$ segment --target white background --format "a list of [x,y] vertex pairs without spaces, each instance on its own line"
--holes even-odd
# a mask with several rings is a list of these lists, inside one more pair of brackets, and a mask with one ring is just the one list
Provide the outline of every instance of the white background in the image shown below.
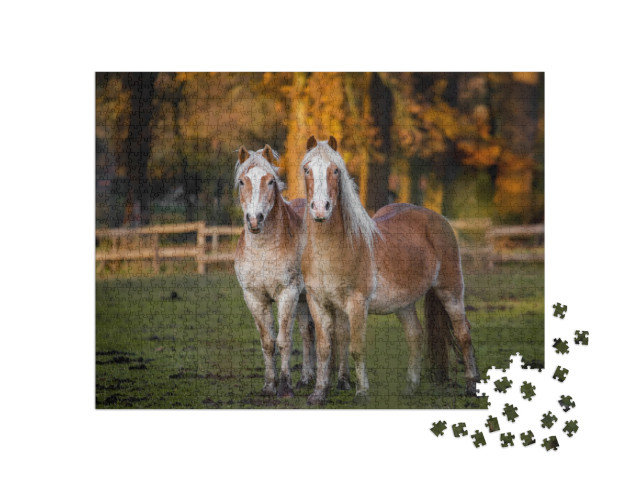
[[[407,1],[354,4],[347,2],[240,2],[235,8],[208,3],[111,1],[94,6],[88,2],[32,2],[4,8],[1,17],[2,71],[0,77],[2,252],[0,422],[0,474],[3,479],[331,479],[335,478],[368,479],[539,479],[543,476],[617,477],[634,470],[638,430],[636,350],[638,345],[637,284],[638,129],[637,16],[622,2],[582,2],[573,8],[557,2],[447,2],[417,8]],[[547,453],[540,445],[508,450],[473,447],[470,439],[437,438],[428,430],[436,419],[468,420],[473,413],[426,411],[95,411],[94,406],[94,181],[95,167],[94,86],[96,70],[299,70],[458,71],[527,70],[546,71],[546,269],[547,367],[555,367],[548,344],[552,336],[552,304],[559,300],[569,306],[565,327],[590,330],[592,338],[580,364],[571,372],[579,431],[570,441],[562,436],[560,450]]]

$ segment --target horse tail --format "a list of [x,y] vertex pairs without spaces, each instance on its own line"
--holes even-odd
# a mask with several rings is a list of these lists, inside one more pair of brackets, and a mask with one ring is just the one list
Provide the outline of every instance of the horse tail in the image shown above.
[[441,301],[440,301],[432,287],[425,295],[424,309],[425,311],[424,315],[426,324],[426,351],[430,374],[433,380],[441,382],[446,381],[449,377],[449,355],[451,347],[456,347],[457,345],[453,337],[451,320]]

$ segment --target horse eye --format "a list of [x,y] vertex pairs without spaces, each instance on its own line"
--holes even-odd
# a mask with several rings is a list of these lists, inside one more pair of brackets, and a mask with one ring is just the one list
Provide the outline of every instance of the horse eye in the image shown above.
[[334,174],[335,175],[339,174],[338,173],[338,169],[335,169]]
[[308,168],[304,168],[304,172],[307,176],[309,174],[309,170]]
[[244,182],[241,180],[240,179],[239,184],[240,186],[244,186]]
[[272,185],[274,184],[274,180],[272,178],[268,183],[268,185]]

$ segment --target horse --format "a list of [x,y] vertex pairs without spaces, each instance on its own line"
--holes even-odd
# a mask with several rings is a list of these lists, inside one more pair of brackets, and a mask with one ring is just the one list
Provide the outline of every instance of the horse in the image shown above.
[[329,390],[329,360],[331,356],[330,332],[335,322],[340,323],[339,312],[348,318],[350,337],[350,351],[356,370],[356,400],[367,401],[369,388],[365,363],[366,329],[367,315],[395,313],[403,325],[409,348],[409,359],[405,394],[414,394],[419,387],[422,355],[423,331],[416,310],[416,302],[424,296],[427,353],[432,374],[439,380],[447,380],[450,348],[454,348],[464,361],[467,395],[475,395],[478,376],[468,322],[464,306],[464,286],[459,249],[452,228],[443,216],[426,208],[401,203],[384,206],[371,218],[361,204],[354,181],[350,177],[333,136],[327,141],[318,141],[312,135],[307,142],[307,151],[301,163],[306,189],[306,206],[307,240],[302,260],[302,272],[305,282],[308,306],[315,323],[317,359],[316,387],[306,401],[310,404],[324,404]]
[[[314,326],[304,296],[304,284],[300,267],[304,244],[303,215],[306,203],[306,199],[298,199],[288,202],[281,195],[284,185],[277,173],[278,154],[267,144],[264,148],[255,152],[249,151],[243,146],[239,149],[238,160],[235,167],[235,182],[243,212],[244,228],[237,245],[234,264],[236,275],[242,288],[245,301],[252,314],[260,336],[265,366],[265,379],[262,395],[285,397],[293,397],[290,367],[290,358],[292,353],[294,316],[298,318],[300,331],[303,342],[303,361],[301,379],[296,387],[311,385],[315,374]],[[276,342],[281,356],[281,365],[278,384],[276,389],[276,373],[275,350]],[[278,334],[276,339],[271,303],[277,303]]]

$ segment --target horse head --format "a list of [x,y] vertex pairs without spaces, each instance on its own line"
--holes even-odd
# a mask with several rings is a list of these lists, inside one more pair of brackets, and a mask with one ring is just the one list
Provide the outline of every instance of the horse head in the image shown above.
[[305,180],[307,200],[313,220],[317,222],[323,222],[329,219],[337,203],[340,190],[340,176],[345,174],[338,160],[335,156],[327,155],[328,151],[327,147],[337,154],[337,141],[332,135],[328,141],[321,141],[319,145],[313,135],[307,140],[307,155],[302,165]]
[[278,155],[268,144],[258,152],[248,151],[243,145],[239,150],[238,161],[236,165],[235,183],[238,189],[240,201],[244,216],[243,217],[248,231],[253,234],[260,234],[264,228],[266,219],[274,206],[280,192],[284,187],[277,174],[277,168],[274,164],[278,159]]

